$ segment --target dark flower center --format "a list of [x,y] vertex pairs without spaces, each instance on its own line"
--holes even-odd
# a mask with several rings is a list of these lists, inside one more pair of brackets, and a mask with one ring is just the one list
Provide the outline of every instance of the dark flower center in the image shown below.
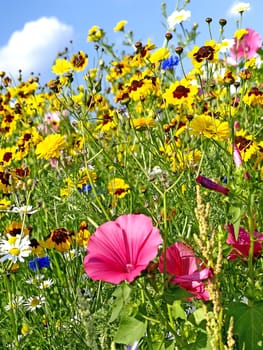
[[203,46],[193,55],[197,61],[198,62],[200,63],[201,62],[205,59],[212,61],[214,57],[214,55],[215,49],[210,46]]
[[190,92],[190,89],[183,86],[184,85],[179,85],[173,92],[173,97],[176,98],[181,99],[183,97],[187,97],[189,92]]

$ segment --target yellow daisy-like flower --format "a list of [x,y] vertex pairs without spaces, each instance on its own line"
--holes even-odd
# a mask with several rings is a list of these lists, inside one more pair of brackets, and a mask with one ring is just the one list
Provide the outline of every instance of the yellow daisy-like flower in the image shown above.
[[46,237],[45,241],[40,241],[39,244],[45,248],[51,249],[53,248],[61,252],[64,252],[70,249],[72,244],[72,241],[74,233],[73,231],[70,231],[64,228],[60,228],[52,230],[51,230],[50,234]]
[[89,229],[88,231],[88,226],[86,222],[84,220],[80,225],[79,230],[76,235],[75,238],[76,243],[79,247],[80,246],[86,247],[89,240],[90,236],[91,235]]
[[162,48],[157,49],[155,52],[150,55],[149,60],[152,64],[157,63],[161,61],[162,60],[167,59],[170,55],[169,49],[167,48],[162,47]]
[[88,63],[88,58],[86,54],[82,51],[80,51],[77,53],[72,55],[70,62],[73,69],[73,70],[77,71],[81,71],[84,70]]
[[254,157],[259,150],[260,149],[259,145],[256,141],[252,135],[247,135],[245,131],[241,129],[241,130],[236,131],[235,138],[235,143],[237,147],[238,147],[243,161],[246,162],[251,158]]
[[89,29],[88,34],[87,41],[90,42],[98,42],[104,35],[104,31],[98,26],[95,25]]
[[248,33],[248,30],[246,29],[241,29],[237,30],[234,34],[234,38],[238,39],[236,40],[241,40],[244,36],[244,35]]
[[8,194],[12,192],[14,186],[15,187],[16,185],[16,181],[14,181],[13,174],[4,167],[1,164],[0,166],[0,192],[1,190],[3,194]]
[[113,196],[118,198],[122,198],[126,196],[127,192],[128,194],[130,190],[130,186],[127,184],[126,184],[124,180],[120,178],[113,178],[108,184],[108,192]]
[[139,118],[132,118],[130,122],[132,127],[137,130],[141,130],[153,127],[155,126],[155,121],[153,117],[143,117]]
[[197,115],[190,123],[190,133],[193,135],[202,135],[208,138],[216,140],[221,141],[228,139],[230,135],[230,130],[229,126],[227,122],[220,122],[220,120],[214,118],[208,115]]
[[192,63],[194,67],[200,67],[205,62],[214,62],[218,61],[218,54],[221,45],[217,44],[214,40],[209,40],[211,41],[206,41],[204,46],[201,47],[195,46],[191,52],[189,52],[188,57],[192,58]]
[[123,21],[119,21],[116,25],[113,30],[115,31],[113,32],[123,31],[125,26],[128,22],[125,20],[121,20]]
[[66,142],[65,137],[59,134],[52,134],[47,136],[44,140],[37,145],[35,153],[36,153],[38,158],[42,158],[46,159],[55,158],[59,157],[61,152],[65,147],[66,146]]
[[116,128],[117,127],[117,123],[115,111],[107,108],[105,109],[101,109],[101,110],[97,115],[97,125],[95,129],[97,131],[104,132],[108,132]]
[[10,165],[15,156],[16,148],[14,145],[13,147],[9,147],[0,149],[0,163],[6,166]]
[[194,99],[198,92],[198,89],[196,85],[192,85],[190,82],[185,79],[180,80],[182,81],[177,81],[172,84],[163,94],[163,98],[164,98],[167,104],[176,105],[182,105],[191,106],[194,101]]
[[263,92],[257,87],[253,87],[251,90],[244,95],[243,100],[244,103],[251,106],[255,105],[259,105],[262,106],[263,104]]
[[63,75],[63,74],[68,72],[72,70],[72,63],[65,59],[57,59],[52,67],[52,72],[55,74],[59,75]]
[[7,198],[3,198],[1,199],[0,200],[0,210],[5,210],[9,209],[11,205],[11,201],[6,199]]

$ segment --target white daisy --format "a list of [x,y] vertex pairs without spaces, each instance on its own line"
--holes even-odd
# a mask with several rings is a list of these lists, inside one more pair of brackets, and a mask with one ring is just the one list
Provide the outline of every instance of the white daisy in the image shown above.
[[53,280],[51,279],[47,279],[40,283],[39,288],[42,289],[46,289],[50,287],[50,286],[54,284]]
[[176,24],[178,24],[182,23],[182,22],[190,19],[191,17],[191,12],[188,10],[183,10],[179,11],[174,11],[167,19],[169,29],[172,30],[174,29]]
[[12,236],[9,234],[7,234],[5,239],[1,239],[0,242],[0,256],[3,256],[0,258],[0,262],[3,262],[7,260],[10,260],[14,263],[18,262],[16,261],[24,262],[24,258],[29,256],[31,254],[32,248],[30,245],[30,241],[29,236],[24,236],[20,235]]
[[25,281],[27,284],[34,285],[38,285],[40,281],[42,281],[43,280],[45,276],[42,274],[38,274],[33,277],[31,277]]
[[8,212],[23,214],[30,214],[30,215],[35,213],[40,209],[32,209],[34,208],[30,205],[26,205],[28,206],[14,207],[10,210]]
[[45,297],[41,295],[37,296],[33,296],[29,297],[27,301],[24,302],[24,305],[28,311],[34,311],[39,308],[41,308],[45,301]]
[[231,14],[235,16],[246,11],[249,11],[250,9],[250,3],[246,2],[237,2],[239,3],[234,3],[232,7],[231,7],[229,11],[230,13]]
[[21,305],[23,304],[24,300],[25,299],[21,296],[16,296],[11,300],[10,300],[8,304],[4,307],[6,311],[7,310],[8,311],[12,309],[16,309]]

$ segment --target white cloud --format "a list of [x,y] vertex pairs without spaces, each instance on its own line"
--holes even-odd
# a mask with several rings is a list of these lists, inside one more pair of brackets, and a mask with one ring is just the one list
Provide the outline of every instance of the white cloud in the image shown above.
[[69,41],[73,39],[73,29],[72,27],[61,22],[55,17],[42,17],[35,21],[27,22],[22,30],[14,32],[10,38],[6,46],[0,48],[0,70],[12,75],[16,78],[18,75],[18,70],[21,69],[24,78],[32,72],[36,74],[41,73],[49,68],[50,72],[52,64],[58,52],[63,50],[69,45]]

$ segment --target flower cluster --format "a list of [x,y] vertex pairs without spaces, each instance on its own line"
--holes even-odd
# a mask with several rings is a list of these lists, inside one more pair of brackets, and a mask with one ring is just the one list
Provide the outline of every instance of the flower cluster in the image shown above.
[[[2,318],[0,330],[1,348],[26,349],[48,348],[109,349],[262,349],[263,300],[262,263],[263,231],[262,191],[263,169],[263,135],[262,128],[263,100],[262,37],[252,26],[241,27],[243,17],[250,8],[250,3],[238,3],[230,10],[240,19],[231,36],[225,39],[227,20],[221,18],[217,24],[209,16],[205,20],[211,33],[211,26],[218,26],[221,37],[198,42],[198,23],[190,24],[194,16],[188,8],[188,0],[181,7],[178,2],[176,9],[168,17],[163,3],[164,25],[163,46],[159,47],[152,41],[137,41],[126,20],[119,21],[112,29],[115,35],[122,37],[125,50],[119,53],[103,28],[97,24],[87,30],[87,50],[69,53],[68,48],[56,57],[51,68],[54,78],[44,84],[34,74],[25,82],[20,75],[17,82],[5,72],[0,72],[0,210],[1,220],[0,243],[0,290]],[[89,50],[95,50],[98,61],[93,64]]]

